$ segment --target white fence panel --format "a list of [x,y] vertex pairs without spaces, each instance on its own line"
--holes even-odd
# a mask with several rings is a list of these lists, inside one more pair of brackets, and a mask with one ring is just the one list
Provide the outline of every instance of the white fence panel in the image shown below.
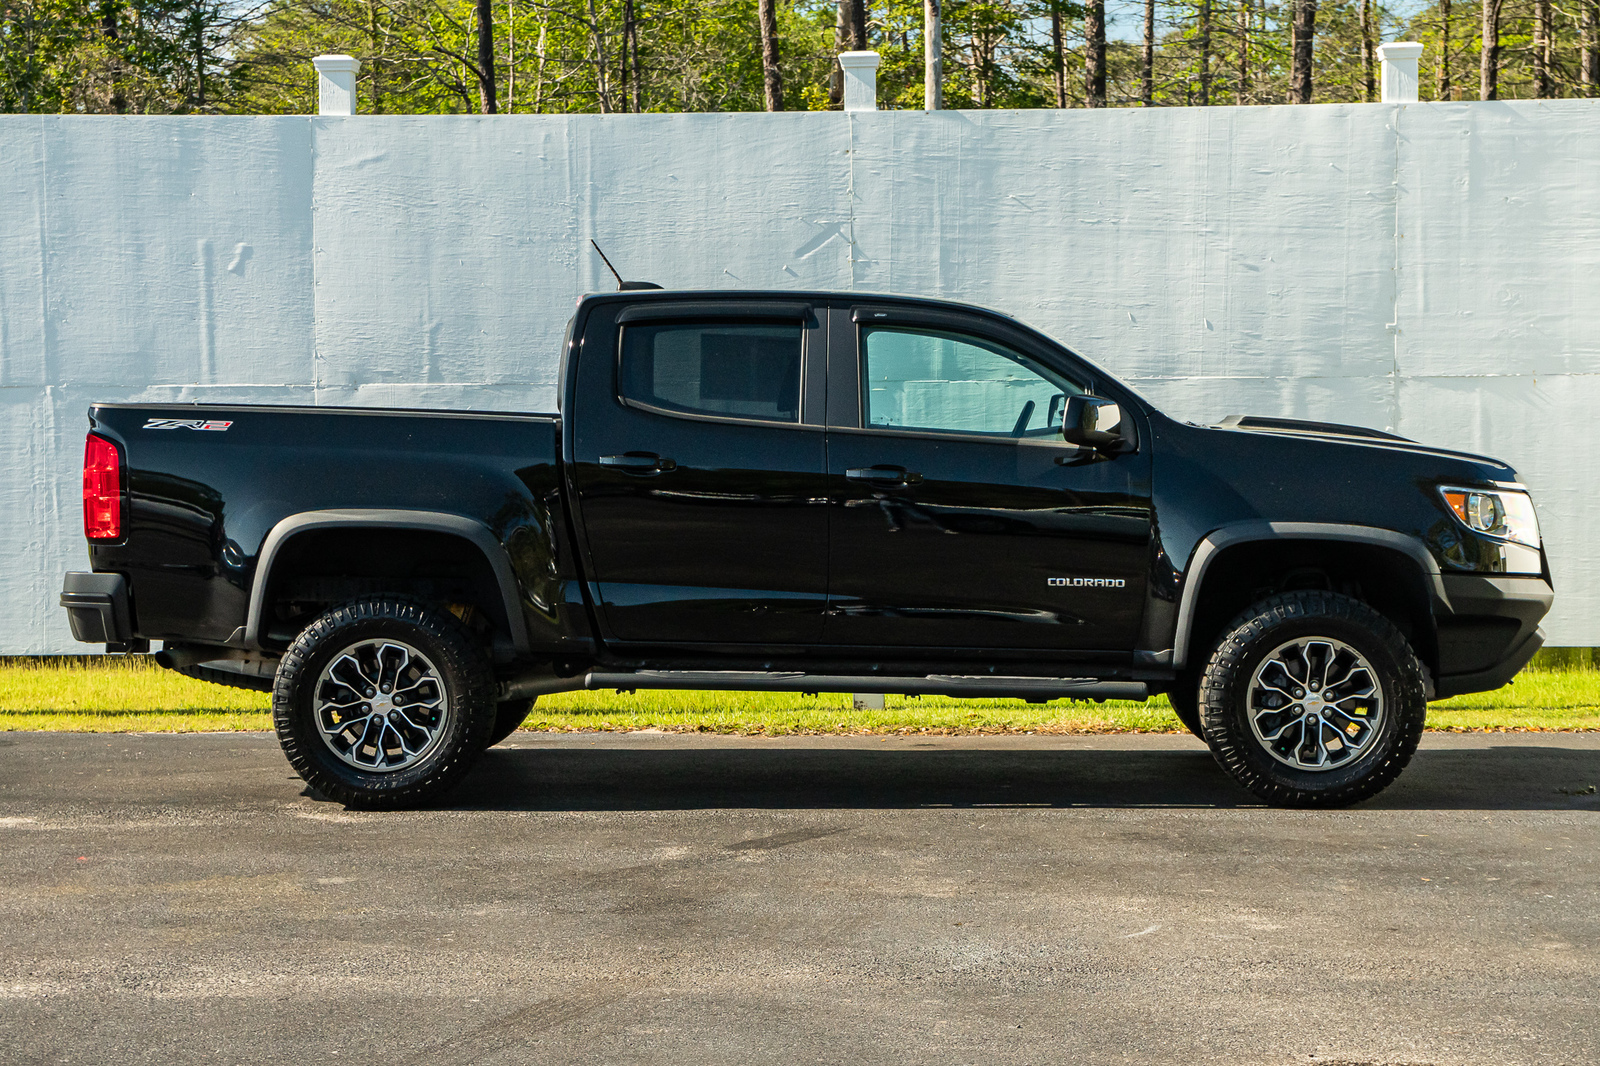
[[77,652],[55,601],[62,571],[84,565],[78,497],[84,411],[91,400],[222,400],[526,410],[553,406],[558,342],[576,296],[613,285],[586,242],[595,238],[626,276],[682,287],[890,290],[969,300],[1015,313],[1125,378],[1174,415],[1204,421],[1248,411],[1384,426],[1439,445],[1489,452],[1515,463],[1535,490],[1557,577],[1557,606],[1546,626],[1553,643],[1600,645],[1600,569],[1585,533],[1600,523],[1600,433],[1592,416],[1600,384],[1600,104],[1545,102],[1073,111],[627,116],[132,118],[0,116],[0,543],[5,546],[0,652]]

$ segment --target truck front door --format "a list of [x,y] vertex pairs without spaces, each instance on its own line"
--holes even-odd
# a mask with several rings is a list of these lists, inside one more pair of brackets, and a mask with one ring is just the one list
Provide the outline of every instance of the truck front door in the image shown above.
[[819,638],[826,597],[827,541],[823,409],[825,331],[809,305],[731,299],[724,301],[601,304],[592,311],[577,353],[576,378],[567,394],[569,474],[576,497],[575,512],[604,636],[614,642],[696,646],[807,645]]
[[1132,650],[1143,608],[1151,527],[1148,450],[1112,457],[1080,451],[1060,439],[1065,398],[1093,388],[1089,369],[1019,330],[951,312],[860,306],[831,311],[828,455],[832,504],[830,601],[823,643],[924,649],[946,653],[963,649],[1010,649],[1075,654]]

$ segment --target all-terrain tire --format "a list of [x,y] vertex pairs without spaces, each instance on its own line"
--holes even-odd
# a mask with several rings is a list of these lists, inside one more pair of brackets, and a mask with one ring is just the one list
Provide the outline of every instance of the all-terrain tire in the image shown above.
[[493,747],[511,736],[528,717],[535,703],[534,697],[503,701],[497,704],[495,722],[486,747]]
[[[450,613],[405,600],[382,597],[359,600],[331,609],[301,632],[282,659],[273,688],[274,720],[280,744],[291,765],[307,784],[328,798],[359,809],[393,809],[426,804],[459,781],[486,746],[496,721],[495,682],[488,654],[465,626]],[[388,641],[409,647],[429,669],[432,691],[442,692],[444,709],[415,762],[397,747],[398,768],[362,767],[341,756],[318,721],[332,704],[318,688],[331,683],[323,677],[350,649],[383,649]],[[369,746],[377,760],[385,759],[380,721],[376,741]],[[349,721],[358,721],[362,713],[359,705]],[[394,681],[397,705],[402,683]]]
[[[1405,638],[1388,619],[1355,598],[1326,591],[1300,591],[1273,596],[1252,605],[1232,621],[1206,664],[1200,687],[1200,709],[1205,738],[1219,764],[1244,787],[1270,804],[1299,807],[1331,807],[1351,804],[1375,795],[1393,781],[1412,758],[1423,731],[1426,708],[1424,670]],[[1338,642],[1365,659],[1382,700],[1380,721],[1355,758],[1332,769],[1303,770],[1276,759],[1252,726],[1250,690],[1258,668],[1287,643],[1304,640]]]

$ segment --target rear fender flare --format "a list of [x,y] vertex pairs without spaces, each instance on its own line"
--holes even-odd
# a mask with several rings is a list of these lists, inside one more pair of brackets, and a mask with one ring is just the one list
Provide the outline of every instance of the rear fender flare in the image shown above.
[[518,654],[528,651],[529,642],[518,583],[508,556],[498,537],[481,521],[452,513],[393,509],[340,509],[304,512],[288,516],[277,523],[266,536],[257,560],[242,643],[246,648],[259,649],[268,587],[276,557],[286,543],[297,534],[315,530],[343,528],[372,528],[405,529],[445,533],[465,539],[481,551],[491,567],[502,598],[513,645]]

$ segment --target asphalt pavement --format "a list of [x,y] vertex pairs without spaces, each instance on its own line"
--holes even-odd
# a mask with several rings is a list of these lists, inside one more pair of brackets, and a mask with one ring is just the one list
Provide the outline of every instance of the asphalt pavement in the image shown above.
[[1332,813],[1264,809],[1226,780],[1199,743],[1183,737],[811,738],[522,734],[490,753],[444,807],[418,812],[360,814],[307,794],[266,734],[96,735],[0,733],[0,1063],[888,1063],[1591,1064],[1600,1059],[1599,735],[1431,735],[1400,781],[1371,803]]

